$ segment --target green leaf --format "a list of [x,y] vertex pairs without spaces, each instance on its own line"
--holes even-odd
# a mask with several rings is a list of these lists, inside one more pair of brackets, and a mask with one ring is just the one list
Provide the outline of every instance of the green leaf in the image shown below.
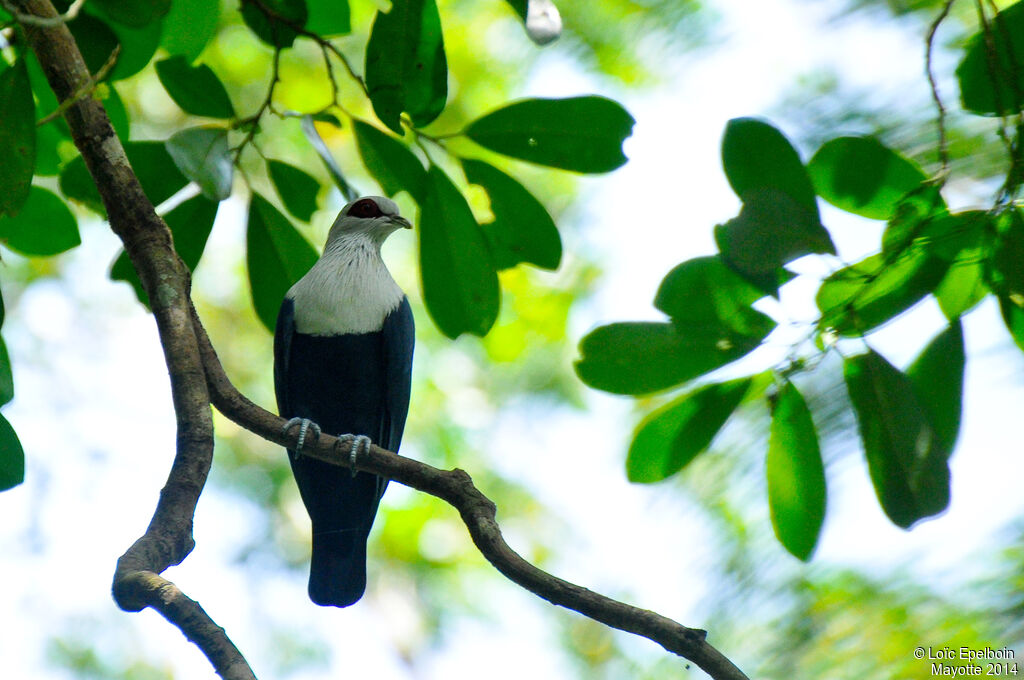
[[1003,214],[998,223],[998,231],[993,251],[986,268],[986,278],[992,290],[1001,296],[1024,300],[1024,217],[1019,210],[1013,209]]
[[768,497],[773,527],[777,538],[787,551],[799,559],[807,562],[815,549],[823,522],[826,508],[826,482],[817,433],[809,410],[804,399],[794,384],[786,381],[778,392],[772,407],[772,419],[766,465]]
[[376,115],[389,128],[400,135],[404,135],[400,117],[403,111],[408,112],[415,126],[422,127],[435,120],[444,108],[447,97],[447,63],[444,48],[440,17],[434,0],[406,0],[394,3],[388,13],[377,11],[366,50],[366,86]]
[[1024,4],[1018,2],[998,13],[989,23],[988,36],[984,29],[975,34],[969,41],[964,58],[956,70],[961,92],[961,101],[965,109],[979,114],[1005,116],[1021,111],[1024,106],[1024,70],[1021,58],[1024,53]]
[[977,305],[989,292],[984,280],[985,262],[985,249],[978,247],[963,250],[951,264],[944,277],[934,291],[940,307],[947,319],[955,320]]
[[259,4],[252,2],[243,2],[241,8],[242,19],[260,40],[273,47],[291,47],[298,34],[295,28],[304,29],[308,18],[308,9],[305,0],[262,0]]
[[462,194],[444,172],[436,166],[431,166],[427,174],[426,190],[420,216],[420,259],[424,301],[428,311],[439,329],[447,336],[453,339],[466,332],[482,337],[487,334],[497,317],[500,304],[500,290],[496,272],[492,264],[483,234]]
[[785,137],[774,127],[763,121],[750,118],[738,118],[729,121],[723,136],[721,153],[724,171],[731,186],[738,197],[746,204],[751,193],[764,195],[766,190],[771,190],[771,194],[783,194],[808,212],[806,219],[815,223],[820,221],[814,190],[805,168],[796,151]]
[[194,127],[175,133],[166,143],[167,150],[175,164],[188,179],[197,183],[204,196],[214,200],[223,200],[231,195],[234,164],[229,150],[227,130],[213,127]]
[[[923,185],[898,201],[893,210],[882,236],[882,252],[888,256],[895,257],[912,244],[932,249],[932,238],[927,236],[926,231],[934,236],[936,231],[945,232],[954,227],[945,221],[952,218],[948,211],[937,186]],[[946,260],[956,253],[947,253],[947,244],[935,243],[934,250],[942,250]]]
[[[191,271],[195,271],[204,250],[215,219],[219,203],[198,195],[180,204],[163,217],[172,234],[174,246],[176,251]],[[111,267],[110,278],[116,281],[124,281],[130,284],[141,303],[149,308],[149,301],[141,282],[126,252],[122,250]]]
[[817,151],[808,164],[807,171],[817,194],[840,209],[872,219],[889,219],[904,196],[916,188],[928,178],[917,165],[885,146],[874,137],[840,137],[827,142]]
[[267,165],[270,176],[287,210],[295,217],[303,221],[308,222],[317,208],[317,197],[320,187],[319,182],[314,178],[302,170],[286,163],[275,160],[268,160]]
[[[126,154],[146,194],[154,205],[158,205],[173,195],[188,183],[186,177],[180,172],[167,150],[163,141],[146,141],[144,142],[128,142],[124,144]],[[60,188],[66,197],[77,201],[101,214],[105,214],[103,203],[80,155],[68,163],[62,170],[60,176]]]
[[117,91],[112,83],[101,83],[94,92],[94,97],[100,100],[106,110],[112,126],[122,142],[130,140],[130,124],[127,111],[123,102]]
[[936,440],[929,452],[929,458],[921,461],[912,485],[925,492],[920,495],[928,501],[927,514],[939,513],[948,506],[950,498],[948,460],[954,449],[959,435],[962,411],[965,353],[962,325],[959,320],[955,320],[933,339],[907,369],[907,374],[913,386],[918,401],[934,431]]
[[9,354],[4,341],[0,337],[0,406],[9,402],[14,398],[15,394],[12,370]]
[[24,480],[25,467],[24,452],[22,446],[14,430],[8,421],[0,414],[0,492],[21,484]]
[[856,415],[872,482],[882,507],[889,518],[900,527],[907,528],[922,518],[936,513],[943,507],[941,489],[935,483],[936,448],[940,440],[926,412],[918,400],[914,386],[908,377],[871,349],[868,353],[848,358],[844,363],[845,381]]
[[107,18],[130,27],[139,28],[147,25],[166,15],[171,7],[171,0],[92,0],[91,6],[99,9]]
[[581,357],[574,366],[581,380],[592,387],[613,393],[637,395],[656,392],[675,386],[725,365],[743,356],[758,346],[774,326],[771,322],[763,334],[749,335],[737,334],[724,327],[695,326],[682,329],[674,323],[641,322],[622,322],[599,327],[583,338],[580,344]]
[[[83,11],[74,19],[66,24],[71,33],[91,74],[95,74],[102,69],[119,43],[118,36],[107,23]],[[118,56],[119,61],[122,55]]]
[[347,0],[307,0],[308,10],[308,19],[306,25],[306,29],[323,37],[332,37],[346,35],[351,32],[350,14],[350,8]]
[[[25,61],[21,58],[13,65],[0,72],[0,156],[3,160],[0,164],[0,214],[17,215],[28,198],[35,166],[36,150],[36,134],[34,112],[35,106]],[[0,67],[4,62],[0,58]]]
[[49,256],[63,252],[79,245],[81,241],[76,219],[64,201],[52,192],[39,187],[33,186],[28,200],[20,213],[15,217],[0,217],[0,238],[8,247],[25,255],[36,256]]
[[764,291],[775,295],[786,276],[782,270],[784,264],[809,253],[836,253],[835,248],[828,233],[819,222],[816,211],[810,211],[786,193],[774,188],[746,189],[740,215],[715,228],[714,235],[723,261],[733,270]]
[[738,406],[751,385],[750,377],[728,382],[706,385],[675,400],[648,415],[638,426],[628,453],[626,464],[627,477],[632,483],[650,483],[664,480],[679,471],[710,446],[711,442]]
[[301,127],[305,135],[323,162],[331,177],[347,201],[355,200],[359,193],[347,182],[339,166],[315,126],[315,118],[307,114],[302,117]]
[[109,79],[114,81],[128,78],[140,72],[150,63],[160,44],[163,30],[163,22],[158,20],[141,27],[131,27],[113,22],[109,24],[122,48],[116,64],[110,73]]
[[915,249],[907,252],[894,261],[888,261],[881,252],[833,273],[823,282],[816,297],[816,304],[823,314],[818,326],[846,336],[859,336],[890,320],[911,307],[936,288],[948,269],[949,263]]
[[163,20],[163,35],[161,45],[169,54],[185,56],[189,62],[194,61],[217,32],[220,12],[220,3],[212,0],[174,0],[168,13]]
[[227,119],[235,117],[235,112],[224,85],[209,66],[202,64],[192,67],[187,58],[181,55],[177,55],[156,63],[157,74],[166,91],[182,110],[193,115]]
[[380,185],[387,196],[392,197],[400,191],[406,191],[418,202],[422,202],[427,174],[420,161],[405,144],[363,121],[353,119],[353,128],[359,152],[364,164]]
[[771,324],[765,315],[750,308],[751,304],[764,296],[763,292],[725,266],[718,256],[706,256],[692,259],[682,263],[669,272],[661,283],[654,301],[655,307],[667,314],[679,325],[703,327],[724,328],[743,335],[755,335],[762,332],[766,323]]
[[562,253],[562,245],[557,227],[543,205],[524,187],[514,179],[485,162],[463,158],[462,163],[467,181],[483,187],[488,194],[494,220],[482,226],[489,243],[496,266],[499,270],[510,268],[522,262],[530,263],[542,268],[553,270],[558,268]]
[[250,201],[247,232],[247,264],[249,281],[254,307],[259,318],[268,330],[273,332],[281,303],[287,291],[310,269],[317,259],[316,251],[279,211],[258,193],[254,192]]
[[1001,311],[1005,324],[1015,342],[1020,349],[1024,352],[1024,300],[1017,296],[1012,297],[1003,295],[998,296]]
[[538,164],[584,173],[601,173],[616,169],[628,161],[622,150],[623,141],[631,135],[635,120],[616,102],[599,96],[584,96],[564,99],[528,99],[510,104],[470,123],[463,133],[483,147],[508,156]]

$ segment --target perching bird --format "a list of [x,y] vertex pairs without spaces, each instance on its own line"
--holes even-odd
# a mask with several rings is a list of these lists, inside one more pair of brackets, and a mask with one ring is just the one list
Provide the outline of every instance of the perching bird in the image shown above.
[[[368,439],[382,448],[398,451],[409,407],[414,333],[414,323],[408,300],[388,271],[380,255],[381,244],[397,228],[412,228],[393,201],[382,197],[364,197],[345,206],[329,231],[323,254],[307,274],[287,292],[279,313],[274,342],[276,395],[280,415],[301,423],[300,448],[308,426],[341,435],[356,435],[352,454]],[[312,552],[308,590],[310,598],[318,605],[346,607],[360,599],[366,588],[366,547],[368,535],[388,480],[366,472],[356,473],[289,450],[289,458],[302,498],[312,521]]]

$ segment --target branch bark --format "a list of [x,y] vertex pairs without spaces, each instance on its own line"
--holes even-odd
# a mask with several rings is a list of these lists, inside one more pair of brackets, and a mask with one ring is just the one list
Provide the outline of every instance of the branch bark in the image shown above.
[[[49,0],[11,0],[21,13],[41,19],[22,23],[26,36],[63,108],[68,125],[104,202],[111,228],[122,240],[149,296],[168,368],[177,424],[177,449],[168,478],[147,531],[119,558],[113,584],[114,601],[127,612],[154,607],[199,647],[221,677],[241,680],[255,677],[241,653],[199,605],[158,574],[181,562],[193,548],[192,527],[194,512],[212,463],[213,441],[211,403],[232,420],[256,434],[281,445],[295,447],[297,437],[283,432],[285,420],[253,404],[231,384],[191,303],[189,272],[174,251],[169,230],[145,195],[101,104],[90,96],[77,96],[90,84],[90,75],[71,35]],[[691,660],[717,680],[746,680],[746,676],[706,640],[706,631],[686,627],[657,613],[630,606],[555,577],[529,563],[508,546],[495,519],[496,506],[474,486],[468,474],[459,469],[444,471],[374,446],[356,461],[355,468],[372,472],[445,500],[458,510],[479,550],[498,570],[514,582],[554,604],[568,608],[607,625],[651,639],[669,651]],[[349,468],[349,444],[324,433],[306,455]]]

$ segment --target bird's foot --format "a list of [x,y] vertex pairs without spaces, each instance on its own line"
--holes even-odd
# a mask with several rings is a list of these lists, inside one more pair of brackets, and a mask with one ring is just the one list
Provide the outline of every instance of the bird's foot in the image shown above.
[[294,426],[299,425],[299,432],[296,450],[296,454],[299,456],[304,448],[308,431],[311,429],[314,436],[314,442],[318,440],[321,433],[321,428],[314,422],[308,419],[295,417],[290,419],[282,428],[282,433],[287,434]]
[[343,442],[350,445],[349,456],[352,477],[356,477],[357,471],[355,466],[361,449],[364,453],[369,452],[372,443],[370,438],[364,435],[342,434],[337,437],[337,443]]

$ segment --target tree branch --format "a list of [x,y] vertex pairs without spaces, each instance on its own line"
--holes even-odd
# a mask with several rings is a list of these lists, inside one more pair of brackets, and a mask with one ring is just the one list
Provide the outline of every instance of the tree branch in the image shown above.
[[[496,505],[473,484],[469,475],[461,469],[442,470],[373,445],[356,462],[355,469],[376,474],[444,500],[458,511],[478,549],[493,566],[513,582],[553,604],[570,609],[611,627],[650,639],[669,651],[692,661],[716,680],[742,680],[747,677],[727,658],[706,641],[706,631],[686,627],[658,613],[628,605],[551,575],[525,560],[506,543],[496,521]],[[230,381],[194,309],[193,316],[212,401],[215,407],[235,423],[279,445],[295,449],[298,434],[283,431],[286,420],[256,405],[239,392]],[[349,456],[352,444],[324,433],[304,450],[304,454],[335,465],[352,468]]]
[[[12,0],[19,9],[17,16],[59,102],[75,142],[103,199],[111,229],[120,237],[149,295],[168,369],[177,424],[176,455],[148,529],[118,561],[112,588],[115,601],[125,611],[137,611],[149,606],[158,610],[199,646],[223,678],[252,678],[252,673],[241,654],[198,604],[157,574],[181,562],[193,548],[192,527],[194,511],[209,472],[213,451],[212,412],[190,312],[190,274],[173,249],[169,230],[144,193],[101,104],[90,96],[79,96],[93,81],[74,39],[49,0]],[[25,21],[22,16],[33,16],[39,20]]]

